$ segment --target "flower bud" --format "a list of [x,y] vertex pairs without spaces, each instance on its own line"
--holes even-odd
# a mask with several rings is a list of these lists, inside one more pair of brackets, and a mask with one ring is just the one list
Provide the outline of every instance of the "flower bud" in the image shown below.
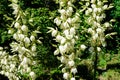
[[28,27],[25,25],[24,24],[21,28],[22,31],[27,32],[28,31]]
[[58,55],[59,53],[59,49],[57,49],[54,51],[54,55]]
[[57,30],[53,30],[52,33],[52,35],[54,38],[57,34]]
[[105,27],[109,27],[111,25],[107,22],[105,23],[104,24]]
[[106,10],[108,7],[108,5],[105,5],[101,8],[104,10]]

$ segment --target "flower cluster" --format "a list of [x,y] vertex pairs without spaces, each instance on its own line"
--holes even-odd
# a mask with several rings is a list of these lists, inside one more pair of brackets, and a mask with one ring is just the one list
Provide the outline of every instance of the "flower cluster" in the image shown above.
[[[14,54],[10,56],[9,54],[3,51],[3,53],[1,50],[0,54],[3,56],[1,57],[5,56],[2,60],[1,58],[1,63],[2,69],[1,73],[6,75],[10,80],[19,80],[20,76],[20,75],[17,74],[20,73],[21,75],[28,74],[29,79],[35,80],[36,76],[36,75],[31,69],[31,68],[33,65],[37,65],[37,62],[32,58],[36,56],[36,47],[37,43],[41,43],[42,42],[38,39],[37,38],[37,33],[41,33],[37,30],[34,30],[30,31],[28,26],[27,25],[23,23],[22,19],[25,15],[26,14],[22,12],[24,11],[22,11],[17,3],[17,0],[11,0],[12,4],[9,5],[12,6],[13,10],[14,10],[13,14],[15,14],[16,19],[13,23],[11,27],[9,27],[8,34],[9,34],[13,35],[13,39],[16,40],[11,43],[10,44],[12,53]],[[5,64],[7,66],[4,66]],[[3,63],[4,65],[2,65]]]
[[0,70],[0,74],[7,76],[9,79],[10,80],[19,80],[20,77],[17,75],[17,65],[19,61],[17,55],[12,55],[14,56],[9,55],[9,53],[3,50],[3,47],[0,47],[0,67],[2,70],[1,72]]
[[[56,24],[61,31],[58,31],[57,27],[56,29],[52,28],[48,28],[51,30],[48,32],[51,32],[52,36],[55,37],[56,42],[60,43],[59,44],[59,48],[58,46],[57,48],[54,52],[54,55],[62,55],[58,57],[58,58],[64,66],[64,69],[63,67],[62,71],[64,74],[63,73],[63,78],[67,80],[75,80],[75,75],[77,72],[76,64],[74,60],[75,60],[76,57],[75,48],[74,48],[76,40],[78,39],[78,36],[76,34],[76,30],[79,28],[80,24],[79,26],[80,22],[80,18],[78,17],[80,17],[79,13],[75,12],[73,8],[74,4],[73,6],[73,2],[76,2],[73,0],[59,0],[60,9],[59,7],[58,12],[60,13],[60,17],[56,17],[54,20],[54,24],[55,22]],[[85,47],[86,46],[82,46],[83,50]]]
[[[91,26],[93,27],[88,28],[88,33],[92,34],[91,35],[91,39],[90,42],[91,40],[91,45],[90,50],[97,50],[97,52],[100,52],[101,50],[100,46],[102,45],[104,48],[106,46],[105,37],[105,36],[104,32],[107,28],[113,26],[108,22],[102,23],[103,19],[106,17],[105,10],[107,10],[113,7],[110,3],[109,7],[106,3],[105,5],[106,1],[107,0],[98,0],[100,1],[96,0],[92,0],[90,1],[91,5],[89,5],[90,7],[89,6],[85,12],[85,15],[88,16],[88,19],[85,21]],[[93,47],[94,48],[97,48],[95,49],[91,49]],[[91,51],[89,52],[93,52],[95,51]]]

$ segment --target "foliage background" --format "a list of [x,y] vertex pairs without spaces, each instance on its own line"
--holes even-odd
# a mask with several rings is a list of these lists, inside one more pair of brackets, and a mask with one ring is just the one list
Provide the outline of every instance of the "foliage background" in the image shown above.
[[[41,40],[43,44],[41,45],[37,45],[37,57],[35,57],[39,62],[40,63],[38,66],[34,66],[33,69],[39,76],[38,76],[36,80],[63,80],[62,76],[61,67],[59,67],[60,63],[57,59],[53,54],[55,48],[53,45],[53,44],[57,44],[53,39],[51,35],[52,34],[45,33],[48,31],[47,27],[57,27],[56,24],[53,23],[54,18],[58,15],[57,10],[59,5],[54,2],[56,1],[52,0],[19,0],[20,8],[21,6],[22,10],[28,14],[25,18],[28,22],[28,24],[26,25],[32,26],[31,29],[34,28],[38,27],[40,30],[41,34],[38,35],[43,37],[42,38]],[[103,51],[101,55],[99,56],[97,66],[98,66],[97,71],[97,75],[96,73],[97,78],[102,79],[108,80],[109,79],[113,80],[117,80],[119,79],[120,71],[119,66],[120,68],[120,0],[110,0],[109,2],[115,3],[114,4],[114,8],[106,12],[107,16],[108,17],[104,20],[107,21],[110,19],[114,19],[117,21],[111,24],[113,24],[113,28],[107,29],[105,33],[117,32],[117,35],[111,35],[111,37],[106,38],[107,46]],[[13,14],[11,14],[13,10],[8,5],[11,3],[7,0],[0,0],[0,46],[4,46],[4,49],[8,51],[10,51],[10,48],[9,43],[11,43],[13,39],[12,40],[12,35],[8,35],[7,31],[7,27],[11,25],[11,24],[14,19]],[[77,74],[78,78],[89,79],[93,80],[93,73],[91,67],[88,65],[92,62],[88,60],[91,56],[87,49],[82,55],[83,62],[79,63],[78,61],[78,72]],[[84,42],[88,42],[84,40],[86,40],[85,33],[81,33],[84,29],[84,28],[80,28],[78,31],[80,34],[79,39],[76,45],[76,48],[80,43]],[[84,13],[79,15],[83,16],[80,18],[83,19],[83,21],[82,26],[86,26],[87,29],[87,25],[84,20],[85,19],[84,14]],[[77,0],[75,4],[75,5],[78,9],[80,7],[79,0]],[[29,22],[30,19],[33,19],[33,23]],[[3,76],[0,78],[3,79]]]

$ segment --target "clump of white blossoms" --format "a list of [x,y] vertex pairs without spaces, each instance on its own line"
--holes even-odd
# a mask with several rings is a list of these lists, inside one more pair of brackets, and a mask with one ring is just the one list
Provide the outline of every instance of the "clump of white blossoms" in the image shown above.
[[0,74],[7,76],[9,79],[10,80],[19,80],[20,78],[17,74],[17,65],[19,61],[17,55],[12,55],[14,56],[10,55],[9,54],[9,53],[3,50],[3,47],[0,47],[0,67],[1,69]]
[[[76,57],[75,50],[75,45],[76,41],[78,38],[77,33],[76,35],[76,30],[79,28],[80,24],[80,20],[79,16],[80,17],[79,13],[78,13],[73,10],[73,5],[74,7],[73,3],[76,1],[74,0],[58,0],[58,1],[60,8],[59,7],[58,11],[60,14],[60,16],[59,16],[54,19],[54,23],[56,23],[56,24],[61,31],[58,31],[57,27],[56,29],[49,27],[50,31],[48,32],[51,32],[52,36],[55,37],[56,42],[60,43],[59,44],[59,45],[55,51],[54,50],[54,55],[60,55],[60,57],[57,57],[61,62],[64,66],[62,70],[63,74],[63,78],[67,80],[75,80],[75,74],[77,73],[76,62],[74,61]],[[82,50],[83,50],[87,47],[83,45],[82,46]]]
[[92,5],[89,5],[89,8],[88,6],[85,12],[85,14],[88,18],[86,21],[88,24],[89,25],[92,27],[88,28],[88,33],[91,34],[90,41],[91,46],[89,50],[91,52],[96,54],[96,55],[100,53],[102,51],[101,47],[105,47],[106,45],[105,39],[105,35],[104,33],[107,28],[112,26],[109,22],[105,22],[105,23],[102,22],[103,20],[106,16],[105,11],[108,10],[113,7],[112,4],[108,5],[106,4],[107,0],[89,0],[91,1],[87,1]]
[[37,76],[36,76],[35,72],[32,71],[31,67],[38,64],[37,63],[37,62],[32,58],[36,56],[36,47],[37,43],[40,43],[40,41],[41,40],[37,39],[37,33],[38,33],[40,32],[36,30],[30,31],[28,26],[22,22],[25,22],[21,20],[24,20],[22,19],[25,15],[25,14],[17,3],[19,2],[16,0],[11,0],[11,2],[10,7],[11,5],[14,11],[13,10],[13,14],[14,14],[16,19],[10,27],[9,26],[8,34],[12,34],[15,41],[14,41],[11,43],[10,43],[12,54],[13,52],[13,55],[9,55],[7,52],[3,51],[1,51],[3,49],[0,47],[1,48],[0,52],[1,57],[0,58],[1,63],[0,67],[2,67],[2,71],[0,73],[5,75],[11,80],[18,80],[20,79],[20,75],[18,75],[18,73],[23,74],[21,75],[28,74],[27,77],[30,79],[35,80]]

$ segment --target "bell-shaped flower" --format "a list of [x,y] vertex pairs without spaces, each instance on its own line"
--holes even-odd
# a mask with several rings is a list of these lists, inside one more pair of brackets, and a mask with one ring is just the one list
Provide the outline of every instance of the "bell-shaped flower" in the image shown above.
[[60,45],[59,48],[61,54],[64,54],[66,51],[65,47],[62,45]]
[[28,30],[28,27],[26,25],[22,25],[21,30],[25,32],[29,31]]
[[75,62],[72,60],[68,61],[68,63],[69,67],[71,67],[75,65]]
[[31,41],[35,41],[35,36],[31,35],[30,38]]
[[29,74],[32,79],[33,80],[37,79],[36,78],[36,74],[34,72],[30,72]]
[[80,46],[80,48],[83,52],[87,47],[83,44]]
[[21,27],[19,23],[17,21],[14,25],[14,27],[18,29],[19,28]]
[[71,73],[76,74],[77,73],[77,69],[73,67],[72,69],[71,67]]
[[68,80],[69,78],[69,73],[64,73],[63,76],[64,79]]

